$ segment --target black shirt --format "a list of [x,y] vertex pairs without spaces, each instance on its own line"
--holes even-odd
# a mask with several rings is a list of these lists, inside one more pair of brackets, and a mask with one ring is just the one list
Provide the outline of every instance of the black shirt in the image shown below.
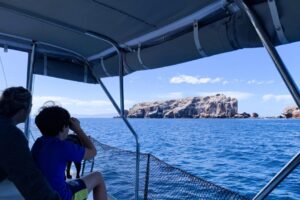
[[30,200],[56,200],[60,199],[57,193],[54,192],[35,164],[33,160],[28,146],[28,142],[22,131],[15,126],[11,119],[9,119],[0,115],[0,182],[7,179],[13,182],[16,186],[24,198]]

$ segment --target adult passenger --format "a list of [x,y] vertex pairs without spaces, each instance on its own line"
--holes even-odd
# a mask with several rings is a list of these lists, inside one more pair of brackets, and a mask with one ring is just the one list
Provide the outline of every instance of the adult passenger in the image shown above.
[[30,150],[28,146],[28,142],[23,133],[16,125],[24,122],[30,113],[32,104],[32,96],[29,91],[22,87],[12,87],[5,90],[0,98],[0,183],[7,179],[12,182],[13,182],[16,187],[24,198],[30,200],[56,200],[60,199],[58,194],[54,192],[33,161]]

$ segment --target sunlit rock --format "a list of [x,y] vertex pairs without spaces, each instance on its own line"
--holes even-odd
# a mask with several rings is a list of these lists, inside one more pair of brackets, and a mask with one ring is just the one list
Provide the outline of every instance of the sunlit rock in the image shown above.
[[300,111],[298,107],[296,106],[287,106],[284,110],[282,114],[284,116],[286,117],[284,118],[300,118]]
[[255,113],[252,113],[251,117],[254,118],[258,118],[259,117],[258,113],[254,112]]
[[130,118],[230,118],[235,116],[238,112],[238,103],[237,99],[226,96],[222,94],[218,94],[213,96],[199,97],[190,97],[182,99],[174,100],[161,101],[149,102],[145,102],[136,104],[131,108],[129,109],[128,116]]

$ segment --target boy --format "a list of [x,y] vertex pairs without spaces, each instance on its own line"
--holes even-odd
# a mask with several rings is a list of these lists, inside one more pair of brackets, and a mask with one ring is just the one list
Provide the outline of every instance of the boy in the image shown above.
[[[93,197],[98,200],[107,199],[106,188],[102,175],[98,172],[94,172],[79,179],[67,182],[65,182],[65,172],[67,161],[79,162],[83,159],[90,159],[96,155],[96,149],[94,145],[82,129],[79,121],[75,118],[71,118],[69,112],[63,108],[58,106],[48,106],[42,108],[34,121],[42,134],[42,136],[36,140],[32,148],[32,154],[34,159],[38,166],[49,182],[53,189],[59,193],[62,200],[81,199],[86,199],[89,191],[93,190]],[[69,127],[78,136],[83,146],[78,145],[67,141],[65,141],[69,131]]]

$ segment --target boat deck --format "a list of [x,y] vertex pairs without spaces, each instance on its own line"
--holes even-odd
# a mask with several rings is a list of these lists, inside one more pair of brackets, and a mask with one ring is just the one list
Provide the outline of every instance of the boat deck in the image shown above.
[[[5,181],[0,182],[0,200],[24,200],[24,199],[17,189],[16,189],[15,185],[11,182],[7,180],[3,180]],[[117,199],[108,194],[108,200],[115,200]],[[92,192],[91,192],[88,197],[88,200],[93,200],[93,197]]]

